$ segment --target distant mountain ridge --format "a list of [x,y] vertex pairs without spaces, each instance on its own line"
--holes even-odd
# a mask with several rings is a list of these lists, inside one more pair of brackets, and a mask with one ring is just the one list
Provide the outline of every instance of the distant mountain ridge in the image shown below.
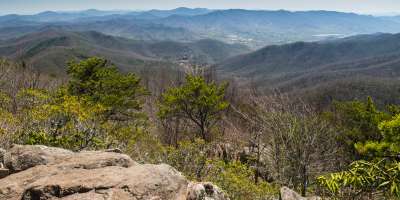
[[127,11],[129,10],[121,11],[109,11],[103,10],[91,9],[80,11],[46,11],[35,14],[29,15],[24,15],[12,14],[0,16],[0,21],[9,20],[13,19],[18,20],[42,22],[51,22],[70,21],[94,17],[115,16],[121,16],[125,15],[129,16],[142,15],[150,15],[161,18],[166,17],[173,15],[190,16],[206,14],[213,11],[208,9],[202,8],[194,8],[194,9],[183,7],[170,10],[160,10],[138,11]]
[[381,17],[329,11],[302,11],[294,12],[282,10],[274,11],[233,9],[229,10],[212,10],[201,8],[192,9],[188,8],[179,8],[171,10],[160,10],[138,11],[104,11],[90,10],[79,12],[46,12],[28,16],[12,15],[0,16],[0,39],[8,39],[13,37],[13,30],[22,30],[17,36],[37,31],[39,27],[54,26],[63,27],[70,31],[93,31],[140,40],[167,40],[191,42],[201,39],[214,39],[223,41],[227,43],[238,43],[250,46],[254,49],[273,44],[284,44],[299,41],[315,41],[361,34],[371,34],[379,32],[388,33],[395,33],[400,32],[400,21],[395,17]]
[[169,10],[153,10],[142,12],[145,13],[150,14],[159,17],[168,17],[173,15],[188,16],[193,16],[207,14],[211,12],[213,12],[214,11],[209,9],[203,8],[194,8],[180,7],[175,9]]
[[234,9],[232,10],[221,10],[202,15],[188,17],[178,16],[171,16],[167,18],[161,19],[161,23],[168,26],[177,27],[183,27],[193,32],[197,32],[206,36],[212,34],[214,34],[221,39],[227,35],[233,40],[241,40],[256,43],[261,43],[266,42],[271,44],[276,43],[280,44],[298,41],[316,41],[322,39],[317,37],[323,35],[334,35],[334,34],[346,36],[360,34],[369,34],[379,32],[386,32],[393,33],[400,32],[400,23],[371,16],[354,14],[355,13],[344,13],[329,11],[305,11],[293,12],[281,10],[279,11],[258,11]]
[[382,18],[386,20],[390,20],[400,23],[400,15],[396,15],[398,16],[385,16],[380,18]]

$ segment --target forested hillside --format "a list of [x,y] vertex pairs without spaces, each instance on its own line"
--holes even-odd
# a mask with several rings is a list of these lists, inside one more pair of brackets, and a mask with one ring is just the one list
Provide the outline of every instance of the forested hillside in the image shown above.
[[227,77],[234,76],[249,84],[255,85],[261,90],[277,88],[282,91],[317,99],[318,103],[325,104],[334,99],[348,100],[365,98],[367,94],[379,99],[379,103],[398,102],[398,89],[400,85],[398,80],[400,65],[400,34],[375,34],[357,36],[330,41],[307,43],[303,42],[277,46],[269,46],[254,52],[228,59],[217,65],[217,69],[223,74],[228,73]]
[[65,73],[65,63],[70,60],[74,59],[78,60],[94,56],[101,56],[111,60],[116,63],[124,71],[139,71],[147,66],[160,68],[173,66],[173,63],[186,62],[201,65],[211,65],[233,56],[245,53],[250,51],[247,47],[242,45],[226,44],[219,41],[208,39],[201,40],[189,43],[182,43],[170,41],[144,41],[134,40],[106,35],[101,33],[92,31],[86,32],[73,32],[65,31],[54,28],[49,28],[40,32],[34,33],[15,39],[11,39],[0,42],[0,56],[12,59],[25,61],[40,71],[47,73],[52,73],[61,74]]

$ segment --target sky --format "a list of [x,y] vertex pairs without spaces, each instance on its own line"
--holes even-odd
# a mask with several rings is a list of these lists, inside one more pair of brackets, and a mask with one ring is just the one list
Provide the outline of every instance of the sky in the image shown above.
[[110,10],[138,10],[161,9],[171,9],[179,7],[187,7],[194,8],[198,7],[216,9],[240,8],[244,9],[273,10],[283,9],[288,10],[327,10],[351,12],[366,14],[400,14],[400,0],[0,0],[0,14],[31,14],[49,10],[54,11],[72,11],[89,9]]

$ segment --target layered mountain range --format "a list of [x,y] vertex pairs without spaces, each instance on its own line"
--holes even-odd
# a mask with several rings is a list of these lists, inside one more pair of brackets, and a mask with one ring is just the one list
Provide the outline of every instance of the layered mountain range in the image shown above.
[[367,94],[389,102],[396,102],[400,93],[400,36],[400,21],[398,16],[385,17],[326,11],[312,11],[292,12],[288,11],[220,10],[178,8],[173,10],[127,11],[109,11],[89,10],[77,12],[45,12],[34,15],[12,15],[0,16],[0,56],[10,59],[23,60],[43,72],[58,74],[64,74],[66,62],[73,59],[78,60],[93,56],[105,57],[125,71],[137,71],[149,67],[156,69],[163,67],[174,67],[179,69],[183,65],[215,66],[222,78],[236,78],[242,84],[255,86],[261,90],[278,89],[295,95],[319,97],[318,102],[327,102],[333,99],[364,98]]
[[89,10],[77,12],[56,12],[48,11],[33,15],[8,15],[0,17],[0,39],[7,39],[42,30],[45,27],[55,27],[70,31],[97,31],[106,34],[140,40],[167,40],[192,42],[201,39],[216,39],[230,43],[239,43],[247,45],[254,49],[273,44],[282,44],[300,41],[317,41],[332,38],[337,38],[360,34],[370,34],[380,32],[395,33],[400,31],[399,17],[382,17],[327,11],[304,11],[294,12],[282,10],[274,11],[232,9],[228,10],[219,10],[178,8],[173,10],[125,11],[107,11]]

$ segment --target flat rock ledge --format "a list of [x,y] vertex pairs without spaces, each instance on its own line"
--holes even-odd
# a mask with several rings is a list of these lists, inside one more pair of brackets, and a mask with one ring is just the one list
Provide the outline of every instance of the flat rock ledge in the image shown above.
[[211,183],[196,183],[190,182],[179,172],[170,166],[165,164],[158,165],[144,164],[139,164],[135,162],[128,156],[117,151],[84,151],[76,153],[64,149],[42,146],[14,145],[9,151],[0,150],[0,200],[99,200],[225,200],[229,199],[219,188]]

